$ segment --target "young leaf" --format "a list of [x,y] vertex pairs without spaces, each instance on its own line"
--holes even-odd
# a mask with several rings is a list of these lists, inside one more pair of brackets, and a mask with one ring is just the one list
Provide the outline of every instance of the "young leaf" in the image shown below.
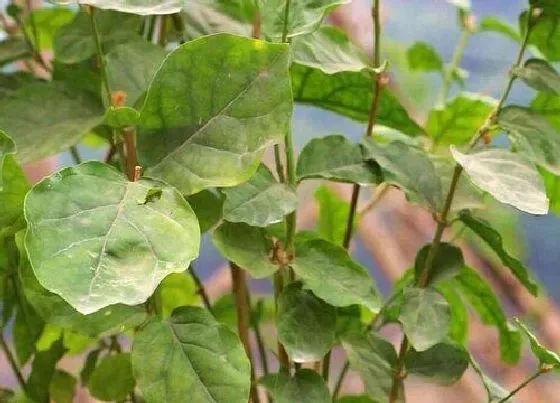
[[479,24],[479,32],[492,32],[501,34],[517,42],[521,42],[522,38],[517,28],[506,21],[494,16],[487,16],[482,19]]
[[[373,97],[372,80],[369,75],[358,72],[343,72],[329,75],[317,69],[312,69],[295,63],[291,69],[292,84],[294,100],[299,103],[310,105],[331,111],[364,123],[368,122],[370,109]],[[411,117],[395,96],[386,88],[381,98],[377,114],[377,123],[400,131],[408,136],[418,136],[423,134],[423,130]]]
[[272,240],[268,237],[264,228],[253,227],[243,223],[235,223],[223,222],[215,231],[212,239],[215,246],[225,258],[233,262],[248,272],[252,277],[259,278],[264,278],[269,276],[279,269],[279,266],[273,263],[272,258],[273,245]]
[[331,135],[325,137],[312,139],[303,149],[299,156],[297,166],[297,175],[299,181],[312,178],[321,178],[336,181],[363,184],[373,184],[377,183],[377,176],[374,171],[375,165],[370,162],[364,161],[360,145],[352,143],[341,135]]
[[191,276],[186,273],[172,273],[162,280],[155,295],[158,296],[161,309],[161,314],[163,318],[169,317],[176,308],[183,306],[199,305],[200,298],[197,292],[197,287]]
[[139,113],[134,109],[130,107],[112,107],[112,106],[107,109],[105,116],[105,123],[109,126],[114,129],[122,129],[128,127],[132,127],[136,126],[139,118]]
[[468,143],[478,128],[483,124],[490,113],[497,105],[497,101],[492,98],[471,93],[460,93],[457,97],[449,101],[444,105],[438,107],[430,111],[426,127],[427,131],[436,144],[453,144],[458,145]]
[[369,68],[369,63],[367,55],[362,49],[353,43],[343,31],[331,26],[324,26],[312,34],[298,37],[294,39],[292,46],[293,56],[293,62],[301,65],[320,70],[327,74],[332,74],[347,71],[359,72]]
[[533,164],[520,155],[502,149],[490,148],[485,148],[470,154],[463,154],[452,146],[451,151],[454,158],[465,170],[472,182],[481,189],[489,193],[497,200],[503,203],[511,205],[523,211],[534,214],[546,214],[548,210],[548,201],[542,180]]
[[349,214],[350,206],[347,200],[342,199],[339,195],[325,186],[320,186],[315,192],[315,198],[319,205],[319,216],[317,220],[317,231],[321,237],[337,245],[342,245],[346,231],[346,222]]
[[550,365],[556,367],[560,367],[560,357],[557,353],[547,349],[541,344],[537,338],[519,319],[515,318],[516,323],[529,339],[532,351],[539,361],[541,366],[544,365]]
[[515,277],[534,295],[538,293],[538,288],[535,282],[530,278],[528,269],[517,259],[508,253],[504,248],[501,235],[495,230],[491,226],[488,222],[482,219],[475,217],[468,211],[463,211],[459,216],[460,219],[464,224],[478,235],[497,254],[504,265],[510,269]]
[[[25,243],[31,265],[39,282],[47,289],[61,296],[82,314],[88,314],[115,303],[138,304],[144,302],[153,292],[159,283],[167,274],[183,271],[198,254],[200,242],[200,234],[196,217],[188,204],[176,190],[161,182],[149,179],[142,179],[137,182],[129,182],[117,171],[107,165],[97,162],[88,162],[74,167],[66,168],[35,185],[26,198],[25,215],[28,225]],[[137,203],[151,188],[162,188],[162,197],[147,204]]]
[[139,387],[146,401],[161,401],[162,397],[171,402],[246,403],[249,397],[250,377],[250,365],[243,347],[236,336],[212,317],[210,313],[201,308],[189,307],[182,307],[175,310],[171,317],[161,322],[154,319],[145,326],[135,337],[132,355],[132,366]]
[[321,376],[316,372],[310,369],[300,369],[295,372],[293,378],[283,372],[268,375],[264,377],[259,381],[271,394],[275,402],[280,403],[291,403],[295,402],[302,403],[331,403],[332,399],[328,388]]
[[[454,277],[459,273],[464,266],[465,262],[462,253],[460,249],[448,243],[443,242],[439,245],[429,273],[428,274],[428,282],[425,284],[433,284],[446,279]],[[422,277],[426,264],[426,259],[431,248],[432,248],[432,244],[428,244],[421,249],[417,254],[414,267],[415,273],[415,277],[417,281]]]
[[380,295],[366,269],[352,259],[344,248],[322,239],[312,239],[299,244],[297,248],[297,254],[292,265],[297,275],[303,279],[305,286],[309,287],[315,295],[334,306],[341,307],[356,304],[363,305],[376,312],[380,307]]
[[[174,14],[181,11],[181,2],[178,0],[79,0],[78,3],[89,5],[96,8],[103,9],[116,10],[121,12],[147,16],[154,15],[161,15]],[[54,0],[55,2],[60,0]]]
[[23,59],[27,58],[31,56],[28,45],[23,38],[19,38],[11,38],[5,39],[0,41],[0,67],[7,64]]
[[223,218],[228,221],[233,222],[243,222],[256,227],[265,227],[271,224],[282,221],[287,214],[295,210],[297,206],[297,196],[294,190],[286,184],[278,183],[270,171],[265,165],[261,164],[258,169],[255,175],[247,182],[231,188],[226,188],[222,189],[225,199],[223,206]]
[[[393,380],[393,376],[396,369],[397,358],[397,354],[392,344],[376,333],[370,333],[345,337],[342,341],[342,344],[350,362],[351,368],[358,372],[363,380],[368,395],[380,403],[389,403],[389,396],[391,392]],[[403,392],[401,389],[399,395],[403,397]]]
[[74,396],[76,391],[76,387],[77,381],[75,377],[69,373],[65,371],[61,370],[56,370],[52,378],[49,388],[49,393],[53,401],[57,403],[72,403],[74,400]]
[[484,280],[475,270],[464,267],[456,280],[461,292],[470,303],[484,324],[496,327],[499,333],[500,351],[502,360],[511,364],[518,362],[520,357],[521,349],[521,338],[518,331],[510,329],[507,322],[507,317],[503,311],[499,301],[488,284]]
[[43,51],[52,49],[53,45],[54,37],[57,31],[66,24],[70,23],[74,16],[74,13],[69,9],[65,7],[55,7],[35,8],[28,13],[24,24],[27,32],[33,32],[35,28],[38,38],[38,42],[35,42],[34,34],[29,38],[36,48]]
[[201,233],[205,233],[216,225],[222,217],[223,205],[224,201],[222,195],[215,191],[211,190],[204,190],[186,198],[197,217],[199,222]]
[[50,82],[36,82],[24,86],[14,93],[0,99],[0,128],[11,135],[16,144],[18,152],[17,158],[20,163],[26,163],[53,155],[77,143],[86,132],[101,122],[103,118],[103,109],[98,100],[88,94],[70,90],[61,85]]
[[160,177],[176,187],[185,194],[195,193],[205,188],[217,186],[233,186],[246,181],[254,174],[265,148],[282,140],[289,127],[292,107],[292,98],[288,73],[289,51],[286,45],[269,43],[220,33],[183,44],[170,54],[158,70],[149,88],[141,114],[141,125],[144,129],[139,138],[140,161],[149,168],[147,173]]
[[[560,61],[560,30],[558,30],[558,24],[560,21],[560,13],[557,13],[552,10],[546,10],[537,17],[539,18],[532,17],[534,22],[528,42],[531,45],[535,45],[540,52],[550,61],[553,62]],[[524,11],[519,18],[519,25],[523,35],[527,27],[528,11]]]
[[135,385],[135,380],[132,372],[131,357],[131,353],[120,353],[115,355],[110,355],[103,359],[95,368],[89,377],[88,388],[91,395],[96,398],[105,401],[120,401],[126,399],[133,390]]
[[404,297],[399,316],[399,320],[413,347],[418,351],[424,351],[437,344],[443,341],[448,334],[450,322],[450,309],[448,304],[444,297],[436,290],[431,288],[420,288],[412,287],[404,290]]
[[498,123],[502,129],[508,133],[511,140],[517,151],[532,161],[553,173],[560,174],[560,133],[543,117],[531,111],[530,109],[517,106],[508,106],[500,111],[498,118]]
[[386,181],[402,188],[410,201],[419,204],[428,208],[434,212],[438,211],[442,194],[441,183],[437,175],[433,164],[426,154],[419,150],[408,146],[401,142],[397,141],[384,145],[378,143],[373,139],[368,137],[364,141],[365,154],[366,158],[375,160],[384,170]]
[[509,391],[505,389],[484,373],[478,364],[470,354],[470,362],[473,369],[477,372],[481,379],[486,390],[489,403],[493,403],[498,402],[505,398],[509,395]]
[[49,396],[49,388],[52,380],[56,372],[56,367],[58,362],[64,354],[64,349],[61,339],[53,344],[49,350],[38,352],[35,355],[32,363],[31,372],[27,380],[25,389],[28,396],[33,402],[40,403],[47,403],[50,401]]
[[443,72],[444,68],[444,63],[441,57],[433,47],[432,45],[424,42],[415,42],[407,51],[407,58],[410,69],[414,71],[420,71],[431,72],[436,71]]
[[530,59],[525,62],[524,66],[513,70],[513,74],[520,78],[528,85],[536,90],[560,95],[560,75],[547,61],[539,59]]
[[405,366],[408,373],[420,376],[427,380],[444,385],[449,386],[459,381],[469,364],[469,353],[462,347],[448,343],[439,343],[426,350],[421,352],[411,349],[405,354]]

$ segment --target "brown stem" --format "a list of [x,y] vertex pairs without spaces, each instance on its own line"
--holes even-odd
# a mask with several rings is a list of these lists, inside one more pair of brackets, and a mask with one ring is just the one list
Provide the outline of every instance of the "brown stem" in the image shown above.
[[503,403],[509,400],[521,390],[534,380],[536,379],[543,374],[551,370],[547,367],[542,367],[535,373],[527,379],[524,381],[514,389],[505,397],[497,402],[499,403]]
[[136,175],[138,163],[137,165],[136,144],[136,133],[134,128],[130,127],[123,129],[122,134],[124,141],[126,156],[126,166],[127,176],[130,181],[135,181],[137,174]]
[[[278,299],[283,289],[283,281],[282,269],[279,269],[274,275],[274,280],[275,302],[275,308],[276,314],[278,311]],[[278,359],[282,370],[289,371],[290,367],[290,362],[287,353],[282,344],[278,341],[277,345],[278,353]]]

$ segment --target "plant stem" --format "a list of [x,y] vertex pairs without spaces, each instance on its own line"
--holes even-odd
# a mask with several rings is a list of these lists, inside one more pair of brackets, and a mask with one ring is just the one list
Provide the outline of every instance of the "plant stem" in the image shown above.
[[13,354],[10,349],[4,337],[3,332],[4,328],[0,328],[0,347],[3,351],[12,370],[16,378],[18,383],[23,390],[25,390],[26,384],[25,379],[24,379],[15,359]]
[[76,164],[80,164],[82,161],[81,157],[79,153],[78,149],[76,145],[69,147],[69,150],[74,163]]
[[336,400],[341,390],[343,383],[344,379],[348,372],[350,367],[350,363],[348,359],[347,358],[337,380],[333,391],[333,401]]
[[126,154],[126,166],[127,176],[130,181],[136,181],[137,162],[136,147],[136,133],[134,128],[130,127],[123,129],[122,134],[124,141],[125,150]]
[[284,19],[283,23],[282,42],[287,44],[288,40],[289,21],[291,2],[291,0],[286,0],[284,11]]
[[397,402],[399,395],[399,390],[402,382],[405,376],[403,372],[404,370],[404,364],[406,353],[409,347],[409,343],[408,339],[405,334],[402,340],[397,361],[395,373],[393,375],[393,381],[389,401],[391,403]]
[[[274,277],[274,292],[275,306],[276,316],[278,313],[278,299],[283,289],[283,271],[281,268],[275,272]],[[278,340],[277,344],[278,356],[278,360],[280,365],[280,369],[289,372],[290,367],[290,363],[289,358],[282,344]]]
[[439,105],[443,105],[449,95],[450,90],[453,83],[453,72],[459,67],[464,55],[465,50],[473,33],[467,26],[463,25],[461,35],[453,54],[451,60],[449,64],[445,69],[443,82],[441,90],[439,94],[437,104]]
[[329,376],[330,370],[330,362],[331,360],[332,350],[329,350],[325,356],[324,355],[322,366],[322,376],[328,386],[328,383]]
[[197,292],[201,297],[204,305],[207,310],[212,314],[213,314],[212,306],[209,298],[202,282],[199,277],[195,271],[193,264],[189,265],[188,269],[197,287]]
[[179,41],[180,44],[183,44],[185,42],[184,37],[184,23],[182,17],[180,13],[176,13],[178,14],[172,14],[171,16],[172,22],[176,31],[181,34]]
[[509,400],[521,390],[526,387],[529,383],[536,379],[543,374],[549,371],[549,369],[544,367],[540,367],[538,371],[534,373],[534,374],[524,381],[514,389],[505,397],[497,402],[499,403],[503,403]]
[[97,51],[99,67],[100,71],[101,79],[106,91],[107,101],[107,107],[112,106],[112,93],[108,79],[105,62],[104,54],[102,49],[100,36],[95,16],[96,10],[93,6],[89,6],[90,13],[90,17],[92,29]]

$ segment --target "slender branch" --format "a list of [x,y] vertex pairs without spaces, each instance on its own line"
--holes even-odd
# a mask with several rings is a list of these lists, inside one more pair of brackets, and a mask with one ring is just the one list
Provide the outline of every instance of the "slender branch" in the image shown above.
[[393,403],[397,402],[399,395],[399,390],[403,381],[405,377],[404,370],[404,364],[406,353],[409,347],[409,343],[408,339],[406,335],[404,335],[400,348],[395,371],[393,375],[393,381],[390,396],[389,402]]
[[322,376],[326,383],[328,384],[329,377],[330,371],[330,366],[331,360],[332,350],[329,350],[325,355],[323,359],[322,366]]
[[69,148],[70,153],[74,163],[76,164],[80,164],[82,161],[82,159],[79,153],[78,149],[76,145],[74,145]]
[[[460,64],[464,56],[465,51],[473,32],[469,25],[466,24],[462,24],[462,32],[449,64],[445,69],[443,82],[441,90],[439,94],[437,103],[442,106],[449,95],[453,81],[453,72],[460,67]],[[469,19],[470,15],[464,17]]]
[[286,0],[284,11],[284,19],[283,23],[282,42],[287,44],[288,40],[289,20],[290,14],[291,0]]
[[[266,375],[269,373],[269,369],[268,360],[265,347],[264,340],[260,331],[259,322],[253,314],[251,320],[251,326],[254,330],[257,347],[258,348],[261,361],[261,365],[263,370],[263,374]],[[251,306],[250,294],[248,294],[248,305]]]
[[178,14],[172,14],[171,16],[172,22],[176,31],[180,34],[179,44],[183,44],[185,42],[184,37],[184,24],[181,13],[176,13]]
[[112,93],[108,78],[106,71],[106,65],[99,32],[95,16],[96,12],[95,8],[88,5],[90,13],[89,14],[94,38],[97,51],[98,60],[101,78],[106,91],[107,102],[107,106],[112,105]]
[[334,402],[337,398],[342,388],[343,382],[348,372],[350,367],[350,363],[348,359],[347,358],[340,373],[335,385],[333,392],[333,400]]
[[534,373],[534,374],[524,381],[514,389],[505,397],[502,399],[497,402],[499,403],[503,403],[509,400],[530,383],[539,377],[543,374],[550,371],[550,367],[541,367],[538,371]]
[[25,390],[26,383],[18,366],[14,356],[9,347],[4,337],[3,332],[4,328],[0,328],[0,347],[4,353],[11,368],[16,378],[18,383],[23,390]]
[[188,269],[197,287],[197,292],[201,297],[204,305],[208,311],[212,314],[213,314],[212,305],[202,282],[200,278],[195,271],[193,264],[189,265]]
[[[276,316],[278,313],[278,299],[283,289],[283,284],[284,280],[283,276],[282,269],[278,269],[274,275],[274,292],[275,308]],[[278,359],[280,364],[281,370],[289,371],[290,367],[290,363],[289,358],[285,349],[280,341],[277,342]]]

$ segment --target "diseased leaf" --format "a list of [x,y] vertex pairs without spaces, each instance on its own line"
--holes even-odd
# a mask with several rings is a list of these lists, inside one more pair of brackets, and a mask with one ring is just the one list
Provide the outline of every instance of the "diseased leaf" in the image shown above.
[[524,81],[528,85],[536,90],[560,95],[560,75],[547,61],[539,59],[530,59],[525,62],[523,67],[514,69],[513,73]]
[[0,67],[7,64],[23,59],[31,57],[31,52],[30,54],[29,48],[24,39],[19,37],[12,37],[0,41]]
[[264,228],[253,227],[243,223],[234,223],[224,222],[214,231],[213,243],[224,257],[246,270],[252,277],[259,278],[265,278],[269,276],[279,269],[279,266],[273,263],[272,258],[273,244],[272,240],[268,237]]
[[223,218],[228,221],[233,222],[243,222],[256,227],[265,227],[271,224],[282,221],[287,214],[295,210],[297,206],[297,196],[294,190],[288,185],[277,182],[273,175],[265,165],[261,164],[258,169],[255,175],[247,182],[234,187],[221,189],[225,197],[223,208]]
[[310,369],[300,369],[295,372],[293,378],[283,372],[275,374],[270,374],[262,378],[258,381],[269,391],[276,402],[281,403],[291,403],[295,402],[302,403],[329,403],[332,401],[329,390],[321,376],[316,372]]
[[444,68],[444,63],[442,58],[439,54],[433,47],[431,44],[424,42],[415,42],[407,51],[407,57],[409,68],[414,71],[420,71],[431,72],[436,71],[443,72]]
[[205,309],[192,307],[182,307],[175,310],[171,317],[161,322],[154,319],[150,322],[136,335],[132,353],[132,365],[138,386],[147,401],[161,401],[162,397],[171,402],[246,403],[249,397],[250,377],[250,365],[244,349],[235,334],[219,323]]
[[491,194],[496,200],[513,206],[520,210],[533,214],[546,214],[548,210],[548,201],[542,180],[533,164],[520,155],[502,149],[492,148],[484,148],[469,154],[462,153],[452,146],[451,151],[454,158],[464,169],[473,183],[481,189]]
[[363,305],[373,311],[377,311],[380,307],[380,295],[366,269],[352,259],[344,248],[322,239],[312,239],[297,245],[297,255],[293,261],[292,266],[297,275],[303,280],[305,285],[311,289],[313,293],[331,305],[341,307],[356,304]]
[[363,184],[373,184],[377,183],[377,176],[375,173],[375,165],[364,160],[361,148],[359,144],[354,144],[349,141],[342,135],[332,135],[324,137],[312,139],[302,150],[299,156],[297,166],[297,175],[299,181],[312,178],[321,178],[336,181]]
[[515,318],[516,323],[529,339],[532,352],[536,356],[539,361],[541,365],[550,365],[556,367],[560,367],[560,356],[555,352],[549,350],[541,344],[537,338],[531,331],[528,327],[523,324],[519,319]]
[[429,381],[448,386],[452,385],[459,381],[469,364],[469,353],[462,347],[448,343],[439,343],[426,350],[421,352],[411,349],[406,353],[405,360],[405,367],[408,373],[420,376]]
[[77,382],[76,378],[69,373],[65,371],[60,370],[56,370],[52,378],[49,388],[49,393],[53,401],[57,403],[72,403],[74,400],[75,391]]
[[[446,279],[455,277],[461,270],[465,264],[461,250],[449,243],[444,242],[439,244],[436,254],[431,264],[431,268],[426,278],[427,280],[426,285],[436,283]],[[424,276],[424,272],[426,268],[426,259],[432,247],[432,244],[428,244],[418,251],[415,261],[414,269],[415,271],[415,277],[417,282]]]
[[537,295],[538,289],[537,284],[531,278],[529,274],[529,270],[517,259],[505,250],[503,244],[502,236],[495,230],[491,226],[487,221],[476,217],[467,211],[463,211],[459,216],[460,220],[469,228],[477,234],[498,256],[504,265],[510,269],[512,273],[533,295]]
[[480,21],[479,26],[479,32],[491,32],[498,33],[507,37],[517,42],[521,42],[522,38],[517,28],[506,21],[494,16],[486,16]]
[[147,173],[162,178],[185,194],[193,194],[205,188],[219,186],[233,186],[247,181],[255,172],[265,148],[282,140],[289,128],[292,106],[292,99],[288,74],[289,53],[287,45],[270,43],[224,34],[206,37],[184,44],[171,53],[158,70],[150,86],[141,112],[140,125],[145,129],[140,132],[138,146],[140,162],[148,168]]
[[302,289],[301,284],[293,283],[285,287],[278,299],[277,323],[278,335],[279,340],[285,348],[292,361],[297,362],[320,361],[330,350],[335,342],[336,312],[335,308],[318,298],[310,291]]
[[[560,61],[560,28],[559,24],[560,20],[560,13],[557,13],[552,10],[546,10],[538,16],[538,18],[533,17],[533,21],[537,20],[531,30],[531,33],[529,37],[528,44],[535,45],[540,52],[551,62]],[[524,11],[519,18],[519,24],[521,32],[524,36],[527,26],[527,21],[528,11]]]
[[320,186],[315,192],[315,198],[319,205],[319,216],[317,220],[317,231],[321,237],[337,245],[342,245],[346,231],[346,222],[349,215],[350,206],[349,202],[345,200],[332,190],[324,186]]
[[[25,215],[28,225],[25,243],[31,265],[39,282],[47,289],[61,296],[82,314],[88,314],[115,303],[140,304],[146,300],[165,276],[174,272],[182,272],[197,255],[200,243],[200,234],[196,217],[190,207],[176,190],[159,181],[144,178],[136,182],[128,182],[122,174],[107,165],[97,162],[87,162],[74,167],[66,168],[42,181],[33,188],[26,198]],[[161,198],[146,204],[137,204],[138,200],[154,187],[163,189]]]
[[126,399],[129,394],[133,391],[135,384],[135,380],[132,372],[131,357],[131,353],[120,353],[115,355],[110,355],[104,358],[95,368],[89,377],[88,388],[92,396],[103,401],[120,401]]

